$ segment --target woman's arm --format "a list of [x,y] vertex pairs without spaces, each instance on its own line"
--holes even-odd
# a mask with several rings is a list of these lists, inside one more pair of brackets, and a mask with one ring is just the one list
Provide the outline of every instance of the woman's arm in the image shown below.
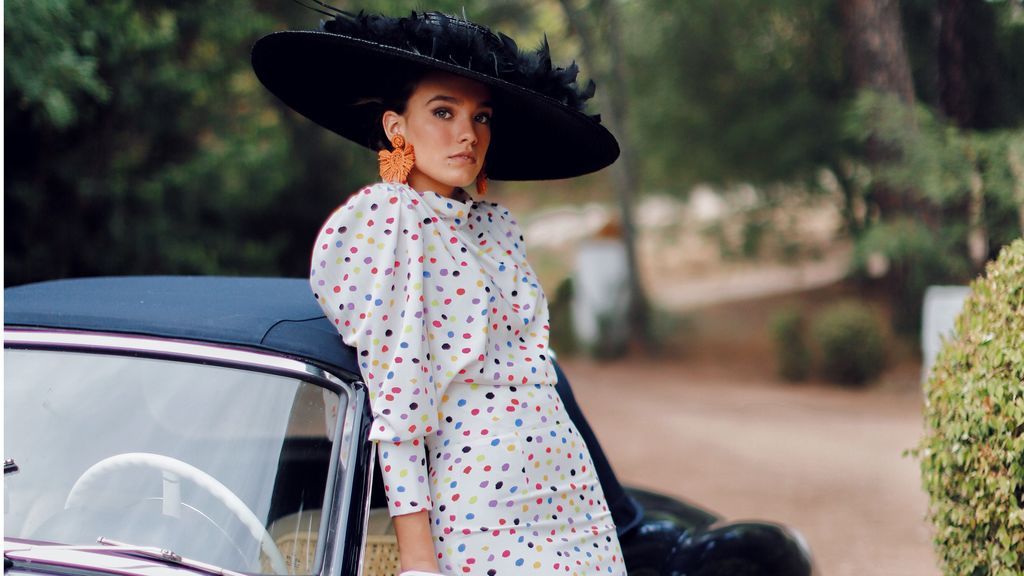
[[436,573],[439,571],[429,524],[429,515],[425,509],[418,512],[395,516],[392,519],[397,537],[402,571],[417,570]]

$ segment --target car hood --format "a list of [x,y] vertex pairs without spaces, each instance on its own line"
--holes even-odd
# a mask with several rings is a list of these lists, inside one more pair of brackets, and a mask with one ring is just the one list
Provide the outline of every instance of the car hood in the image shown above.
[[159,549],[135,546],[65,545],[20,541],[8,539],[4,541],[5,576],[42,573],[80,576],[87,574],[131,576],[188,576],[203,575],[242,576],[236,573],[207,565],[193,565],[187,560],[159,559],[162,553]]

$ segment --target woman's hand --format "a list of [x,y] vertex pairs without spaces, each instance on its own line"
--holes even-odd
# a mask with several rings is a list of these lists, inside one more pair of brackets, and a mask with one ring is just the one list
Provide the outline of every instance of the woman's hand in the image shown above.
[[415,576],[417,572],[424,572],[437,575],[439,571],[429,524],[429,514],[425,509],[418,512],[396,516],[392,518],[398,543],[401,568],[403,574],[408,572]]

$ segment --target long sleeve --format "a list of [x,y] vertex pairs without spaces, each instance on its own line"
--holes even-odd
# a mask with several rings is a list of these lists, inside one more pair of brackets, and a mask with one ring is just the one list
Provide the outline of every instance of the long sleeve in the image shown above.
[[367,386],[374,418],[369,439],[378,442],[382,472],[391,516],[432,509],[427,474],[424,436],[434,433],[437,427],[437,401],[423,300],[423,259],[422,224],[406,198],[394,186],[379,184],[359,191],[329,217],[321,230],[313,251],[310,282],[317,300],[346,343],[358,350],[361,372]]

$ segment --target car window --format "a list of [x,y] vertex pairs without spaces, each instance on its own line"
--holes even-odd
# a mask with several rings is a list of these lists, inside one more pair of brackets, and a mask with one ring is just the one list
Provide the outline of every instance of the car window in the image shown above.
[[346,414],[345,396],[308,381],[264,372],[175,360],[48,350],[6,350],[5,355],[4,456],[15,459],[20,471],[5,478],[5,536],[72,544],[94,544],[99,537],[168,549],[181,555],[238,571],[299,574],[316,572],[323,506],[329,480],[331,456],[339,418]]

